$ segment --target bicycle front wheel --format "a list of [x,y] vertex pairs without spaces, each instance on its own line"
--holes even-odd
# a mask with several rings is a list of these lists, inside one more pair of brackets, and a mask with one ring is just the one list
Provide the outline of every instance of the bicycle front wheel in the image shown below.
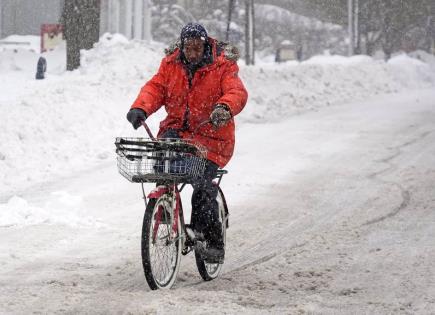
[[[201,253],[195,250],[195,258],[198,271],[203,279],[205,281],[209,281],[214,279],[218,277],[221,271],[223,265],[218,263],[209,263],[205,261],[202,257]],[[222,225],[222,238],[226,246],[226,238],[227,218],[226,213],[228,213],[227,209],[225,209],[226,205],[223,193],[219,187],[218,195],[216,199],[218,203],[219,219]]]
[[146,281],[152,290],[167,288],[171,288],[175,281],[179,269],[182,245],[180,217],[174,218],[174,207],[172,198],[165,193],[163,196],[149,200],[145,213],[143,222],[141,246],[142,260]]

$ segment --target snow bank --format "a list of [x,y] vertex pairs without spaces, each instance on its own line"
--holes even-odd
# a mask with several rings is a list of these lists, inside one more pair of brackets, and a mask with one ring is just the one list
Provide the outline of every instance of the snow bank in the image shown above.
[[282,64],[264,64],[254,67],[241,66],[241,75],[250,93],[249,105],[240,117],[240,121],[259,122],[278,121],[295,114],[299,114],[311,110],[317,110],[323,107],[360,100],[380,94],[393,93],[404,90],[430,87],[435,84],[435,68],[421,61],[401,54],[387,62],[375,60],[367,56],[344,57],[340,56],[317,56],[300,63],[293,61]]
[[[114,140],[116,136],[144,135],[143,130],[134,131],[125,119],[125,115],[143,83],[152,76],[158,67],[164,48],[162,44],[130,41],[120,35],[105,34],[94,49],[82,53],[82,68],[72,72],[65,73],[64,48],[45,54],[48,62],[47,79],[40,81],[33,80],[39,54],[21,51],[14,54],[0,51],[0,125],[2,131],[0,135],[0,202],[7,202],[12,195],[31,185],[98,165],[105,161],[114,163]],[[281,120],[292,115],[319,108],[365,98],[382,93],[393,93],[401,90],[427,87],[435,83],[434,71],[427,64],[412,58],[400,56],[387,63],[360,56],[350,58],[334,56],[319,56],[302,63],[294,62],[283,64],[263,64],[252,67],[241,66],[241,75],[250,93],[249,103],[244,111],[238,118],[239,123],[252,122],[269,122]],[[160,112],[149,120],[152,127],[155,131],[164,113]]]
[[42,207],[29,204],[25,199],[15,196],[9,199],[7,203],[0,204],[0,227],[19,226],[42,224],[59,224],[73,226],[104,226],[93,218],[87,216],[83,216],[80,209],[81,197],[71,195],[66,192],[58,191],[47,197],[46,204]]

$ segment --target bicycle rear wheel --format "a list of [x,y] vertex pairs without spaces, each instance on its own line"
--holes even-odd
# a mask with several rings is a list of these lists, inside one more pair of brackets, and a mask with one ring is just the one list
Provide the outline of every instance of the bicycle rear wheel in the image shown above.
[[[202,257],[201,253],[195,249],[195,257],[197,268],[200,274],[204,281],[209,281],[214,279],[218,277],[221,271],[223,265],[218,263],[209,263],[205,261]],[[216,199],[218,203],[219,220],[222,224],[222,235],[225,246],[226,244],[226,230],[227,226],[226,221],[226,214],[227,212],[225,208],[226,206],[224,196],[221,190],[219,189],[218,195]]]
[[180,218],[178,216],[176,225],[174,225],[173,200],[168,194],[165,194],[158,198],[153,198],[149,200],[145,213],[143,222],[141,246],[142,260],[146,281],[152,290],[167,288],[171,288],[175,281],[179,269],[182,247]]

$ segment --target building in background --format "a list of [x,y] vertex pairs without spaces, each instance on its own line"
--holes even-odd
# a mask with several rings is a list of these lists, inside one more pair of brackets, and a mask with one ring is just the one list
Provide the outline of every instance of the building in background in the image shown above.
[[[62,12],[63,5],[65,0],[0,0],[0,39],[14,34],[21,35],[41,35],[41,24],[54,24],[59,23]],[[151,40],[151,21],[150,0],[101,0],[101,18],[100,33],[110,32],[123,34],[128,38]]]
[[112,33],[120,33],[131,39],[140,39],[151,40],[151,0],[101,0],[101,23],[100,27],[101,33],[109,32]]

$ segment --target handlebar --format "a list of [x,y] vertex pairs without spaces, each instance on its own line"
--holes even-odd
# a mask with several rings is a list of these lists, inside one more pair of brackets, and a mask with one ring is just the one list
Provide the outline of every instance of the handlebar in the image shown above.
[[141,122],[142,126],[145,128],[147,133],[151,140],[155,141],[156,139],[153,135],[149,127],[145,121],[145,120]]
[[[202,121],[194,130],[192,133],[192,137],[188,140],[191,140],[193,137],[201,127],[209,123],[211,123],[211,119],[207,119],[207,120]],[[156,141],[156,139],[153,135],[149,127],[145,121],[140,122],[145,129],[147,133],[151,140]]]

